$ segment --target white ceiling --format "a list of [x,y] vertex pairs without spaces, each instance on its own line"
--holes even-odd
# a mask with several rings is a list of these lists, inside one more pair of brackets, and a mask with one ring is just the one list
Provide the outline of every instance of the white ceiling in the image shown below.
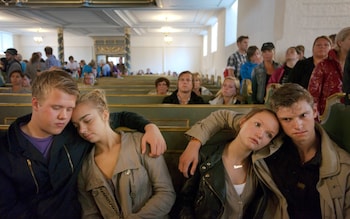
[[[124,35],[124,27],[131,27],[131,34],[143,36],[162,32],[161,27],[168,26],[172,27],[169,32],[173,34],[195,34],[199,35],[204,33],[208,26],[214,22],[219,11],[230,6],[236,0],[128,0],[116,0],[112,1],[90,0],[82,0],[78,1],[70,0],[0,0],[0,31],[9,32],[14,34],[31,35],[35,34],[39,31],[49,33],[56,33],[58,27],[63,27],[65,31],[76,35],[95,36],[120,36]],[[86,2],[91,2],[88,7],[81,6]],[[108,4],[99,4],[102,2],[108,2]],[[75,4],[68,5],[68,2]],[[34,3],[41,3],[36,5]]]

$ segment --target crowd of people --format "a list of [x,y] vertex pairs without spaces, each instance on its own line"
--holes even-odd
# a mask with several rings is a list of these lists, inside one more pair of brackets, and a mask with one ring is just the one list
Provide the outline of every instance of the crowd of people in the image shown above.
[[[130,112],[110,112],[104,91],[99,89],[93,89],[80,95],[77,80],[71,76],[75,73],[84,78],[84,83],[93,85],[99,73],[93,70],[96,63],[92,62],[79,74],[81,66],[74,64],[74,58],[70,57],[66,67],[71,71],[63,70],[56,58],[52,54],[52,48],[45,48],[47,60],[43,61],[40,53],[35,53],[25,67],[17,60],[18,52],[12,48],[5,50],[6,59],[2,61],[4,72],[4,82],[12,82],[12,92],[32,92],[32,113],[16,119],[10,126],[6,134],[0,138],[0,171],[1,181],[0,212],[1,218],[58,218],[168,218],[175,202],[178,206],[175,218],[294,218],[350,218],[350,154],[332,140],[318,122],[318,116],[324,112],[326,98],[337,92],[350,93],[350,28],[345,28],[336,33],[334,49],[328,36],[316,37],[313,46],[313,56],[305,59],[302,45],[292,46],[285,51],[285,64],[281,65],[274,60],[275,46],[271,41],[263,43],[260,50],[257,46],[249,46],[249,37],[243,36],[237,39],[238,51],[229,57],[227,74],[219,91],[209,103],[214,104],[241,104],[247,101],[242,97],[250,81],[252,102],[266,105],[252,109],[246,114],[225,110],[215,111],[194,125],[185,134],[190,140],[179,160],[178,169],[187,179],[179,194],[175,193],[170,173],[163,156],[166,149],[166,142],[158,127],[140,115]],[[170,93],[170,81],[165,77],[156,78],[155,87],[149,94],[164,95],[163,104],[204,104],[203,95],[213,95],[202,83],[200,74],[183,71],[178,75],[176,90]],[[216,132],[229,127],[232,131],[232,138],[228,141],[217,142],[213,145],[205,145]],[[124,132],[115,128],[126,127],[137,130],[134,132]],[[106,74],[102,67],[100,75],[113,76]],[[267,90],[273,86],[273,93]]]
[[301,45],[289,47],[286,52],[283,65],[281,65],[275,61],[275,45],[271,42],[267,42],[263,43],[260,50],[256,45],[249,46],[249,36],[241,36],[237,38],[237,44],[238,50],[229,57],[227,63],[227,76],[232,76],[237,78],[241,81],[241,85],[246,84],[246,80],[250,81],[251,87],[251,98],[253,104],[264,104],[269,95],[268,91],[271,84],[297,83],[309,91],[313,97],[318,109],[318,114],[323,114],[325,109],[326,99],[333,94],[343,92],[350,92],[345,89],[348,85],[344,85],[343,78],[349,77],[344,72],[345,61],[350,49],[350,27],[345,27],[336,34],[329,36],[320,36],[315,39],[312,49],[312,56],[308,58],[304,57],[305,46]]

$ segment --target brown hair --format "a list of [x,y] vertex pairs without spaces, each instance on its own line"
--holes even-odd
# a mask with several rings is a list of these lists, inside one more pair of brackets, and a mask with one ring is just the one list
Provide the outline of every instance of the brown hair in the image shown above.
[[315,41],[314,39],[313,47],[315,47],[316,42],[320,39],[324,39],[328,41],[331,47],[332,43],[331,39],[327,36],[323,35],[321,36],[316,37]]
[[248,36],[241,35],[243,36],[239,36],[236,41],[236,43],[239,43],[246,39],[250,39],[249,38]]
[[256,46],[254,44],[253,46],[249,46],[247,50],[247,57],[248,61],[251,61],[251,57],[253,57],[256,51],[260,49]]
[[182,75],[186,74],[190,74],[192,79],[192,87],[194,87],[194,84],[193,75],[190,71],[186,70],[188,71],[184,71],[180,73],[178,77],[178,82],[179,80],[180,79]]
[[170,82],[167,78],[163,77],[160,77],[156,79],[155,82],[155,87],[157,87],[159,83],[164,81],[166,84],[168,88],[170,86]]
[[70,95],[73,95],[77,97],[79,96],[79,90],[76,82],[72,77],[70,74],[63,70],[59,69],[51,69],[53,70],[48,70],[43,72],[38,76],[37,76],[33,82],[32,87],[32,97],[36,97],[39,100],[45,99],[46,95],[52,90],[54,89],[58,89]]
[[298,84],[294,83],[285,83],[279,88],[274,91],[270,97],[269,102],[271,109],[276,112],[280,107],[289,107],[293,105],[295,103],[301,100],[305,100],[312,108],[314,104],[314,99],[308,91]]

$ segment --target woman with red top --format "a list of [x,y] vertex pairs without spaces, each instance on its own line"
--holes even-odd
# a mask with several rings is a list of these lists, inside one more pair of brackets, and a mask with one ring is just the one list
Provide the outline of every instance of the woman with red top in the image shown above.
[[339,32],[336,37],[336,47],[330,50],[327,58],[320,62],[315,68],[311,76],[309,83],[308,89],[311,94],[314,98],[315,103],[317,107],[319,114],[322,115],[325,109],[326,99],[333,94],[340,92],[342,92],[342,88],[343,72],[346,56],[350,48],[350,27],[346,27]]

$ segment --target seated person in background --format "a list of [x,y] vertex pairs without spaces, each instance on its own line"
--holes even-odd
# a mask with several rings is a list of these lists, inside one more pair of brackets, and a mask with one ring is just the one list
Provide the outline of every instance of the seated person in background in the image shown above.
[[147,94],[152,95],[171,95],[172,92],[169,91],[170,83],[170,82],[167,78],[163,77],[160,77],[155,80],[155,90],[152,90]]
[[[140,145],[143,134],[139,132],[116,132],[109,126],[109,111],[105,95],[102,90],[93,90],[81,96],[77,101],[72,116],[73,125],[77,128],[78,132],[82,138],[94,144],[92,149],[83,164],[82,169],[78,177],[78,197],[82,207],[82,218],[155,218],[165,218],[170,211],[175,201],[175,193],[167,166],[163,157],[152,158],[146,155],[141,153]],[[104,195],[95,195],[96,193]]]
[[238,99],[240,87],[240,83],[238,79],[235,77],[231,76],[227,76],[224,80],[224,81],[221,88],[216,95],[215,99],[209,101],[210,104],[212,105],[223,104],[227,105],[234,104],[238,104],[242,103]]
[[92,73],[85,73],[84,76],[83,83],[86,85],[94,85],[95,83],[95,75]]
[[31,91],[31,90],[22,86],[23,77],[24,77],[23,73],[19,70],[14,70],[14,71],[10,73],[9,78],[10,76],[10,82],[12,86],[10,90],[9,90],[5,92],[14,93],[30,93]]
[[22,87],[25,89],[31,90],[31,81],[32,81],[29,75],[28,74],[24,74],[23,78],[22,79]]
[[194,82],[193,92],[197,94],[196,95],[200,96],[205,95],[213,95],[210,91],[210,90],[203,86],[202,85],[201,75],[198,73],[192,73]]
[[203,104],[205,103],[202,97],[199,96],[195,94],[192,90],[194,85],[192,73],[189,71],[185,71],[181,72],[178,78],[177,85],[177,90],[174,91],[171,95],[166,97],[163,99],[163,103],[174,104]]
[[[249,209],[249,204],[257,202],[261,199],[268,199],[267,194],[263,195],[261,185],[253,169],[252,160],[251,156],[253,152],[261,149],[267,145],[279,132],[279,124],[276,116],[274,112],[266,108],[254,108],[246,115],[240,118],[240,128],[236,134],[232,133],[233,140],[228,142],[221,142],[208,148],[202,148],[200,155],[199,165],[192,177],[187,180],[182,189],[181,194],[181,207],[180,218],[243,218],[254,218],[250,216],[257,215],[263,216],[265,209],[264,207],[253,209]],[[257,191],[261,188],[261,192]]]

